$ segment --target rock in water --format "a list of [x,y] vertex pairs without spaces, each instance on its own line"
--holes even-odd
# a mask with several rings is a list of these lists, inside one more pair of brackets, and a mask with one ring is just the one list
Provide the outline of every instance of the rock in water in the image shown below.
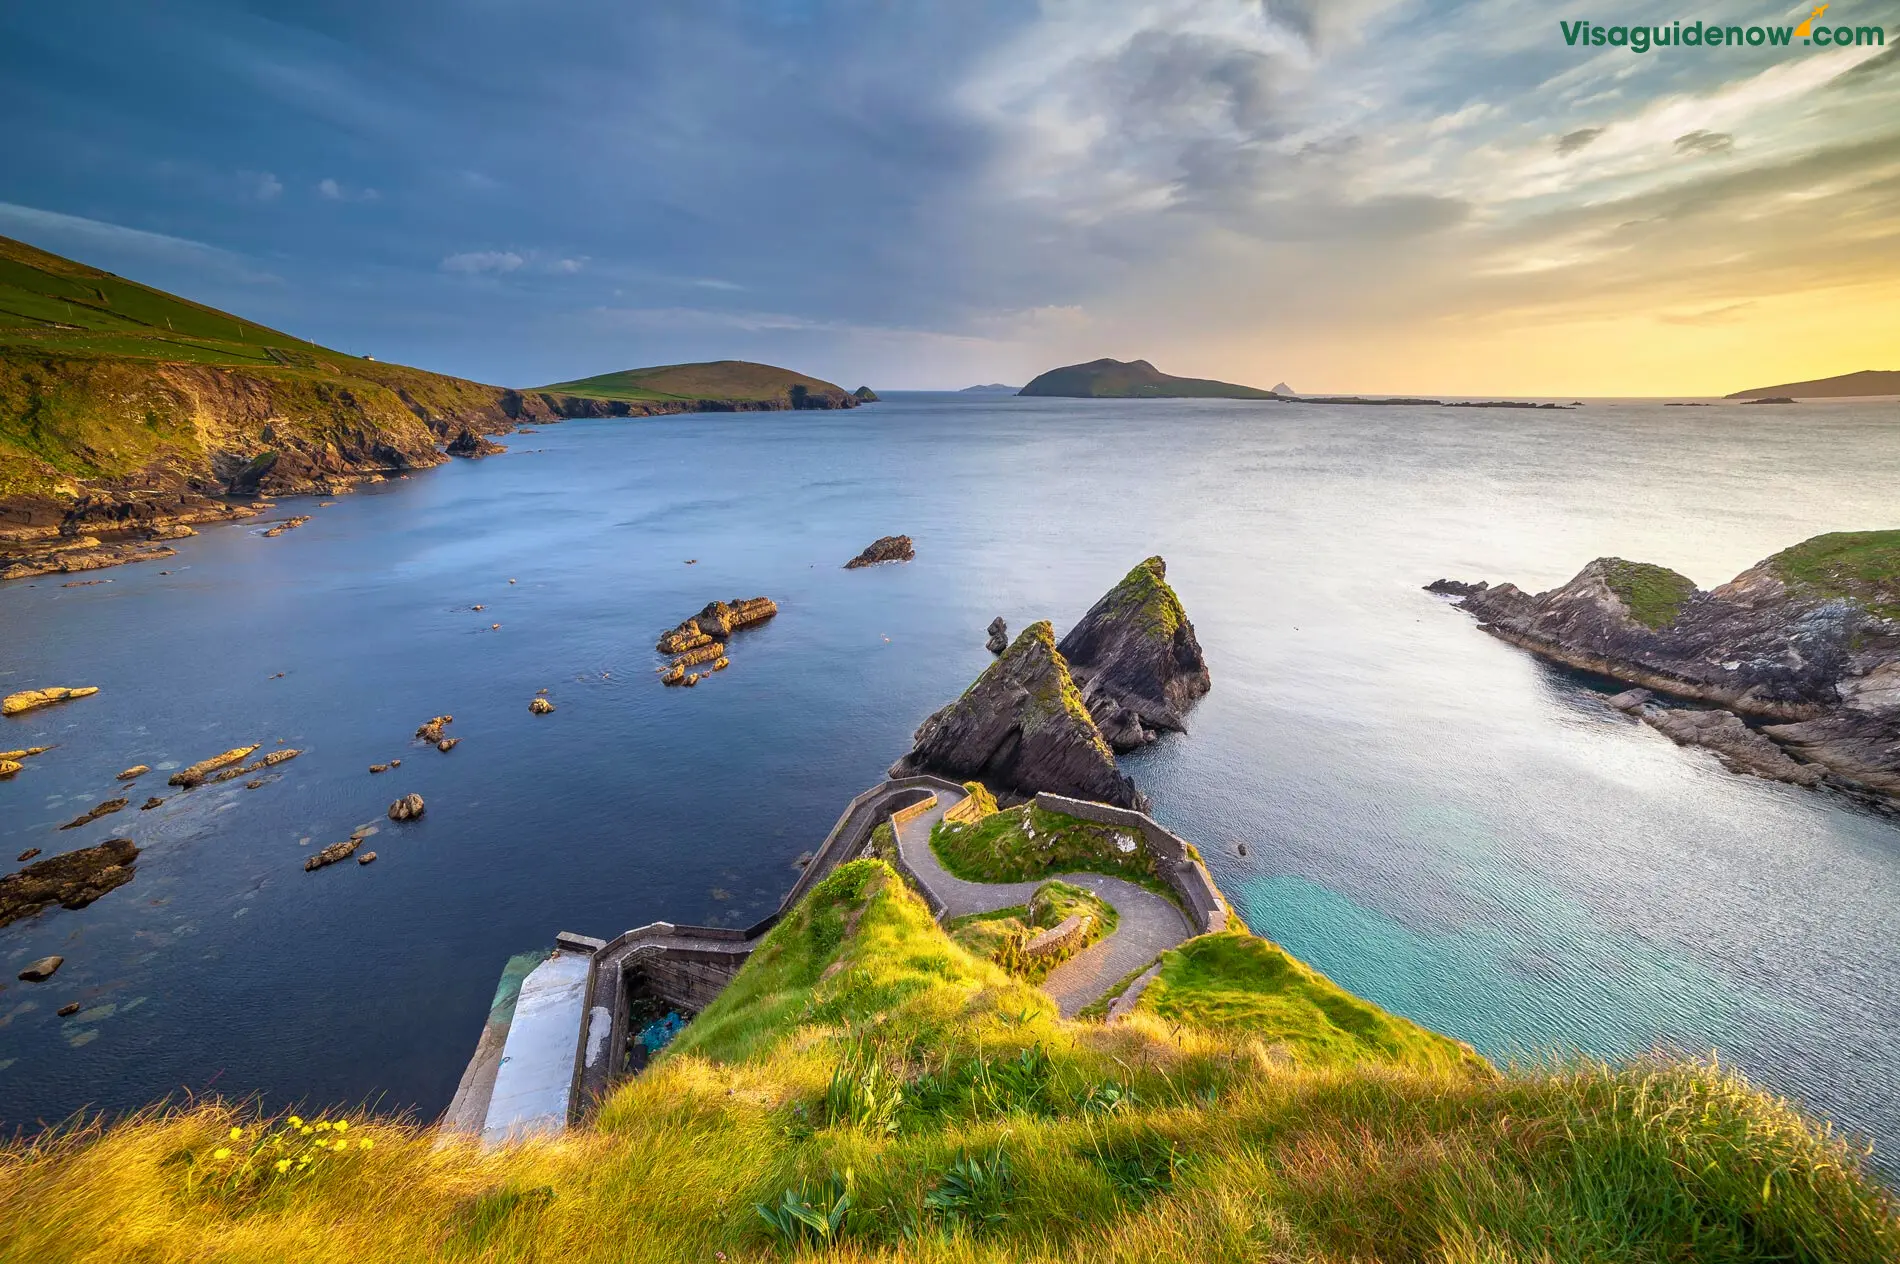
[[1030,625],[961,697],[925,720],[916,733],[913,750],[889,770],[894,778],[930,772],[961,780],[977,780],[1024,795],[1045,791],[1145,810],[1146,800],[1117,768],[1112,751],[1091,717],[1055,644],[1052,626],[1044,621]]
[[446,445],[445,451],[451,456],[474,458],[506,451],[504,446],[477,434],[467,427],[463,427],[457,436]]
[[56,955],[50,955],[36,960],[19,973],[18,978],[23,981],[40,982],[47,980],[63,965],[63,957]]
[[539,715],[551,713],[557,708],[545,698],[537,697],[530,701],[529,706],[531,713]]
[[439,742],[444,736],[443,730],[445,726],[453,722],[453,715],[437,715],[416,730],[415,737],[419,740],[431,743]]
[[98,687],[50,687],[41,689],[29,690],[13,693],[0,700],[0,715],[14,715],[65,700],[89,696],[98,692]]
[[130,801],[125,798],[119,798],[101,803],[89,811],[59,827],[64,830],[82,827],[103,816],[122,810]]
[[249,746],[232,749],[173,773],[168,780],[168,784],[189,788],[202,784],[211,773],[242,761],[260,747],[255,744]]
[[1193,701],[1210,690],[1210,675],[1193,627],[1175,593],[1166,582],[1166,564],[1159,555],[1144,560],[1086,613],[1059,645],[1089,709],[1112,746],[1122,752],[1154,740],[1154,730],[1185,731],[1184,713]]
[[388,810],[388,817],[393,821],[405,821],[418,818],[424,814],[425,808],[424,799],[418,794],[412,793],[393,803]]
[[1709,749],[1732,771],[1809,787],[1820,783],[1824,771],[1816,765],[1796,762],[1773,741],[1750,727],[1731,711],[1675,709],[1644,705],[1637,712],[1644,721],[1679,744]]
[[870,544],[858,555],[845,564],[845,569],[855,569],[888,562],[906,562],[914,559],[915,554],[912,539],[906,535],[882,537]]
[[354,836],[348,840],[327,846],[316,853],[306,858],[304,868],[308,872],[340,862],[355,852],[362,842],[362,838]]
[[43,859],[0,879],[0,926],[36,912],[55,902],[69,909],[79,909],[132,879],[139,850],[129,839],[108,839],[97,845]]
[[135,779],[150,771],[149,765],[138,764],[126,769],[117,775],[116,780],[128,780]]
[[1007,625],[1003,617],[998,616],[989,624],[986,646],[992,654],[1001,655],[1008,647]]
[[862,385],[851,394],[861,403],[880,402],[880,397],[867,385]]

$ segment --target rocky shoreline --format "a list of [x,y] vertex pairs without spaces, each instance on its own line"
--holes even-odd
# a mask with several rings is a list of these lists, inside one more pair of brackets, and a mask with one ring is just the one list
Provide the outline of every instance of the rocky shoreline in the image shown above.
[[[48,467],[43,477],[59,485],[54,493],[0,495],[0,581],[88,571],[173,557],[177,551],[160,542],[191,536],[199,526],[254,518],[267,510],[269,497],[343,494],[358,484],[400,477],[445,463],[451,456],[478,457],[506,451],[488,437],[569,419],[654,417],[701,412],[739,412],[851,408],[861,401],[846,393],[804,392],[795,399],[685,399],[635,402],[501,388],[444,378],[458,389],[454,400],[433,401],[397,381],[387,408],[341,389],[294,401],[274,379],[209,366],[149,365],[133,387],[162,411],[186,415],[207,414],[201,451],[165,448],[135,473],[120,478],[60,479]],[[73,376],[67,365],[52,361],[37,366],[48,379]],[[285,424],[284,411],[314,414]]]
[[[1554,661],[1638,686],[1610,702],[1680,743],[1712,750],[1729,769],[1804,786],[1830,785],[1900,804],[1900,530],[1822,535],[1774,555],[1710,591],[1666,567],[1599,557],[1561,587],[1532,595],[1512,585],[1438,580],[1428,590],[1451,596],[1491,634]],[[1708,704],[1697,709],[1664,706],[1656,694]]]

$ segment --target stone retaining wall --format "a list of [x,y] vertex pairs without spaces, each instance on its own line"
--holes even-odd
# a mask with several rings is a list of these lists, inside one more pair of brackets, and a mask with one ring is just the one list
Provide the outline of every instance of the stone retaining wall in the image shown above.
[[1126,827],[1138,831],[1148,850],[1157,875],[1179,895],[1198,934],[1225,931],[1230,915],[1225,901],[1201,862],[1195,859],[1189,844],[1141,812],[1039,791],[1032,802],[1041,809],[1107,825]]

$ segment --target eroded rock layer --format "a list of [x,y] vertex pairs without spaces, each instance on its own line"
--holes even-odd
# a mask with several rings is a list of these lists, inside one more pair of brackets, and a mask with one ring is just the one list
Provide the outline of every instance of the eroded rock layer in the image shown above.
[[1192,624],[1166,579],[1166,561],[1154,555],[1135,567],[1085,614],[1058,645],[1081,691],[1086,705],[1112,746],[1122,752],[1153,741],[1158,730],[1185,731],[1185,713],[1191,703],[1211,689],[1209,671]]

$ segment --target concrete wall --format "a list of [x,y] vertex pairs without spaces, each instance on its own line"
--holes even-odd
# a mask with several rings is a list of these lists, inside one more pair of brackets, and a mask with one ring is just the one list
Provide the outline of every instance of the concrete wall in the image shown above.
[[1193,857],[1188,844],[1143,813],[1099,803],[1042,792],[1035,795],[1033,803],[1041,809],[1107,825],[1129,828],[1139,833],[1148,850],[1158,876],[1177,892],[1199,934],[1226,930],[1229,916],[1226,903],[1203,865]]

